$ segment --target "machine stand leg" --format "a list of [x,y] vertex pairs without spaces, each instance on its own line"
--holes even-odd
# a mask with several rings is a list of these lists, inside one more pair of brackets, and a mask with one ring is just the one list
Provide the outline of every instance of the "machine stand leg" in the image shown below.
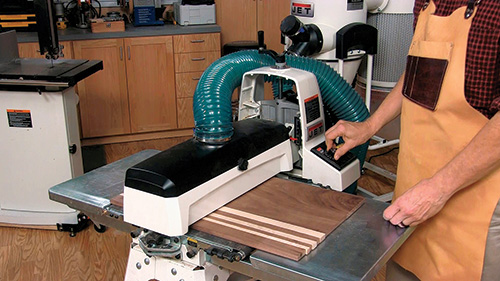
[[77,224],[57,224],[57,230],[60,231],[69,232],[70,237],[75,237],[77,233],[83,230],[89,225],[90,219],[85,215],[81,213],[77,215],[77,220],[78,220]]

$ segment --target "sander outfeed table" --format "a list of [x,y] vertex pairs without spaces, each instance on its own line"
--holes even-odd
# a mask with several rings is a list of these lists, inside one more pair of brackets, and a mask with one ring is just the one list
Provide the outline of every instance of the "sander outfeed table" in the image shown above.
[[[388,203],[366,199],[363,205],[333,231],[312,251],[298,261],[281,257],[196,230],[190,229],[184,236],[173,239],[180,244],[185,243],[190,250],[180,254],[190,257],[190,251],[197,248],[202,255],[205,263],[262,280],[371,280],[412,232],[413,228],[403,229],[392,225],[383,219],[382,214]],[[137,227],[123,221],[123,210],[121,206],[112,203],[112,199],[123,193],[125,176],[127,169],[146,159],[158,154],[159,150],[146,150],[102,167],[51,188],[49,194],[50,199],[67,205],[84,213],[97,225],[112,227],[126,232],[139,233]],[[151,209],[151,216],[160,216],[155,211]]]

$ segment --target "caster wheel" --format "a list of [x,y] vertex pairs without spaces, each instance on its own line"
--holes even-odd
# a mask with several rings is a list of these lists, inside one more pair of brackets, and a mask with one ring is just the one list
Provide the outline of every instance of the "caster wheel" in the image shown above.
[[94,224],[94,228],[96,232],[97,231],[99,233],[104,233],[107,229],[107,227],[103,225],[98,224],[100,225],[98,225]]

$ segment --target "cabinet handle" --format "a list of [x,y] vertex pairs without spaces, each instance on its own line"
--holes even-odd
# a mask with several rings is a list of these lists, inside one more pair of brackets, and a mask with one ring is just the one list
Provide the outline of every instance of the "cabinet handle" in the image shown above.
[[120,60],[123,60],[123,47],[121,46],[120,45],[119,50]]
[[131,58],[130,46],[127,46],[127,52],[128,60],[132,59]]
[[200,77],[192,77],[192,81],[193,80],[197,81],[200,80]]
[[194,58],[190,59],[193,61],[202,61],[206,59],[203,57],[199,58]]
[[206,41],[202,39],[200,40],[191,40],[191,43],[202,43]]

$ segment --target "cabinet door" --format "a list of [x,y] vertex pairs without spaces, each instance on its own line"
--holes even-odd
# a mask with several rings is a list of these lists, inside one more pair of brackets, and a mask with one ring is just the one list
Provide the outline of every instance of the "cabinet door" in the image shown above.
[[127,58],[127,74],[129,94],[129,102],[132,132],[146,132],[173,129],[177,128],[177,123],[174,64],[173,51],[173,41],[171,36],[155,37],[129,38],[125,39]]
[[[20,43],[18,44],[19,56],[22,58],[45,58],[45,56],[40,55],[39,51],[40,47],[38,42],[31,42],[29,43]],[[73,54],[72,45],[70,41],[65,41],[60,43],[63,47],[63,51],[64,57],[60,57],[66,59],[71,59],[73,58]]]
[[216,19],[217,23],[221,28],[221,41],[222,45],[230,42],[244,40],[250,40],[257,41],[257,17],[256,0],[217,0],[216,5]]
[[263,30],[266,44],[268,49],[272,49],[279,53],[283,52],[285,46],[281,44],[281,35],[280,26],[281,22],[286,16],[290,15],[290,0],[257,0],[257,30]]
[[75,59],[103,60],[103,69],[78,83],[78,88],[80,99],[80,109],[83,138],[117,135],[130,133],[130,125],[128,101],[126,72],[125,69],[125,57],[123,43],[123,39],[105,39],[101,40],[95,40],[73,41]]

